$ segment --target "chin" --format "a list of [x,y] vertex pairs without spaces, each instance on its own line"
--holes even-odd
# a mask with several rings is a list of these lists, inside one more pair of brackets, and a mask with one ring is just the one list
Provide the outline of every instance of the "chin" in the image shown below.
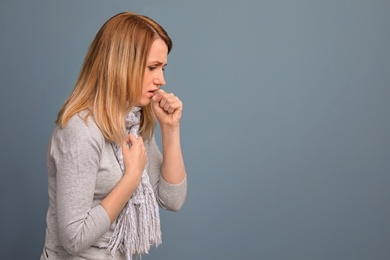
[[149,105],[151,101],[149,100],[151,99],[146,99],[148,100],[141,100],[136,103],[135,106],[142,107]]

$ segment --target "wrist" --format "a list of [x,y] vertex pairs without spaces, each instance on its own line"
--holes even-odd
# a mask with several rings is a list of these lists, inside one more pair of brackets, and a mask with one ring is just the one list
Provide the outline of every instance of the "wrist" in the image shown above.
[[131,183],[136,183],[136,186],[138,186],[138,184],[141,180],[142,175],[142,171],[141,171],[134,169],[128,168],[130,169],[126,169],[122,178],[123,180],[128,182]]
[[165,133],[179,133],[180,131],[180,126],[179,124],[175,125],[161,124],[160,123],[160,128],[162,133],[164,134]]

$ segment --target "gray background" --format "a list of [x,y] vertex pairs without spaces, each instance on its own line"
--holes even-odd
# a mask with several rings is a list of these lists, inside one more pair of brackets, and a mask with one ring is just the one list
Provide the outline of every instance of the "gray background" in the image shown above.
[[136,11],[152,17],[166,28],[175,43],[166,74],[168,83],[165,89],[179,95],[186,106],[182,123],[182,142],[188,174],[189,188],[186,204],[179,213],[162,212],[163,244],[143,259],[390,259],[390,137],[390,47],[390,1],[386,0],[263,0],[242,1],[222,0],[166,0],[109,0],[33,0],[0,0],[0,73],[1,83],[0,106],[1,184],[0,191],[0,259],[38,259],[44,242],[45,216],[48,203],[45,157],[48,140],[53,129],[56,113],[72,89],[89,44],[99,28],[110,16],[122,11]]

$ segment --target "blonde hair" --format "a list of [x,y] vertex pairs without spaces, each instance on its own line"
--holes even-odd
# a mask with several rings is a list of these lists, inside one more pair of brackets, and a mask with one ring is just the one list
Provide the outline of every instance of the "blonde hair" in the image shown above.
[[[147,58],[153,41],[158,38],[162,39],[167,45],[169,53],[172,48],[172,42],[164,29],[153,20],[145,16],[129,12],[117,14],[108,20],[101,28],[96,35],[89,48],[73,91],[60,109],[56,122],[60,127],[65,127],[71,117],[84,110],[88,111],[84,119],[85,120],[91,115],[107,141],[122,142],[125,132],[125,116],[140,98],[142,87],[142,82],[145,70]],[[149,139],[153,134],[156,120],[150,103],[149,105],[142,108],[142,113],[140,129],[140,135],[145,139]]]

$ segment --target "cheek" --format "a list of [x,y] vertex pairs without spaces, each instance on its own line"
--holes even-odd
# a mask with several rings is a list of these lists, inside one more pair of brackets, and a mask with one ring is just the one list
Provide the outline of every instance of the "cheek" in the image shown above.
[[146,69],[143,77],[143,81],[144,83],[149,81],[149,80],[151,77],[150,73],[151,74],[148,70],[149,69]]

